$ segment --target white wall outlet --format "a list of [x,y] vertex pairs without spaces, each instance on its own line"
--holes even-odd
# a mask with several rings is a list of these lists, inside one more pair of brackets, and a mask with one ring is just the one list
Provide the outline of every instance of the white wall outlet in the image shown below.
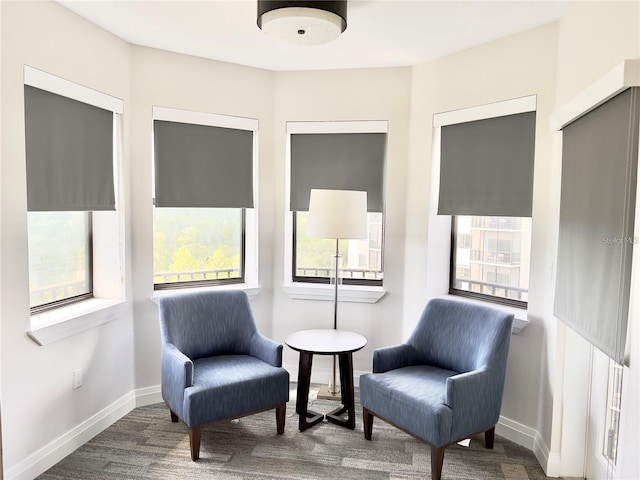
[[74,370],[73,375],[73,388],[74,390],[80,388],[83,384],[83,373],[81,368]]

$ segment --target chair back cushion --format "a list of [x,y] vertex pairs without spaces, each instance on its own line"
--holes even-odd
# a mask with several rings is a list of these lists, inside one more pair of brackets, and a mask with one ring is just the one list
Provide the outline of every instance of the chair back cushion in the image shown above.
[[215,355],[248,355],[252,338],[257,328],[246,293],[239,290],[203,292],[176,295],[159,299],[159,313],[162,343],[171,343],[192,360]]
[[424,310],[414,331],[407,342],[418,352],[419,362],[460,373],[468,372],[482,367],[503,366],[506,362],[513,320],[513,315],[493,308],[459,300],[437,298],[429,301]]

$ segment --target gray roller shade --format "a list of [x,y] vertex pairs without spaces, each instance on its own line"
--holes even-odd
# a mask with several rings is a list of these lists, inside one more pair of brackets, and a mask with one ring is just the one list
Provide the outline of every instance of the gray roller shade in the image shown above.
[[635,88],[627,90],[566,126],[563,131],[562,176],[556,288],[554,311],[557,317],[617,362],[623,363],[629,308],[632,254],[634,242],[634,226],[638,149],[639,90]]
[[30,86],[24,85],[25,109],[25,134],[28,211],[82,211],[115,210],[113,171],[113,112],[109,111]]
[[316,189],[367,191],[368,212],[382,212],[384,205],[384,177],[386,138],[386,133],[323,133],[321,134],[291,134],[291,188],[290,207],[292,211],[307,211],[309,207],[310,189]]
[[175,122],[154,120],[155,188],[155,206],[160,207],[196,207],[253,208],[253,131]]
[[526,112],[517,114],[443,126],[441,130],[441,152],[438,214],[451,215],[502,216],[529,217],[532,213],[532,203],[536,112]]

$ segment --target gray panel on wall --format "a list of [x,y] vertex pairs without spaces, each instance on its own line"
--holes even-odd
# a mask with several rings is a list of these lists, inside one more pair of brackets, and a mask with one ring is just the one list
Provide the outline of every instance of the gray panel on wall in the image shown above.
[[354,190],[367,192],[368,212],[382,212],[384,207],[384,177],[386,142],[386,133],[330,133],[328,134],[291,134],[291,188],[290,207],[292,211],[307,211],[309,207],[310,189]]
[[633,246],[638,152],[638,119],[640,114],[639,89],[628,89],[565,127],[563,131],[562,177],[556,287],[554,312],[557,317],[618,363],[623,362],[627,327]]
[[24,85],[25,113],[25,134],[28,211],[80,211],[115,210],[113,170],[113,112],[30,86]]
[[208,207],[231,208],[253,208],[253,131],[156,120],[154,126],[155,186],[155,206],[160,207]]
[[536,113],[531,111],[517,114],[443,126],[441,132],[440,188],[439,193],[438,214],[451,215],[501,216],[530,217],[532,212],[532,203]]

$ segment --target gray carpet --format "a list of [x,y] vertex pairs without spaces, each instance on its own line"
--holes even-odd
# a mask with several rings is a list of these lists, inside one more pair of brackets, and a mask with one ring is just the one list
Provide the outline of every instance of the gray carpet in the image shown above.
[[[190,461],[188,431],[183,423],[171,423],[168,408],[163,404],[137,408],[36,479],[39,480],[187,480],[191,479],[260,480],[288,479],[391,480],[430,479],[429,447],[378,419],[374,420],[373,440],[368,442],[363,435],[360,406],[354,431],[324,422],[303,432],[298,432],[294,390],[287,408],[287,421],[284,435],[276,435],[275,411],[266,412],[230,422],[222,422],[203,429],[200,461]],[[446,450],[442,479],[447,480],[538,480],[547,478],[531,451],[496,435],[494,450],[486,450],[481,437],[471,439],[469,447],[455,445]],[[326,412],[334,408],[337,403],[324,400],[313,400],[310,407],[317,411]]]

